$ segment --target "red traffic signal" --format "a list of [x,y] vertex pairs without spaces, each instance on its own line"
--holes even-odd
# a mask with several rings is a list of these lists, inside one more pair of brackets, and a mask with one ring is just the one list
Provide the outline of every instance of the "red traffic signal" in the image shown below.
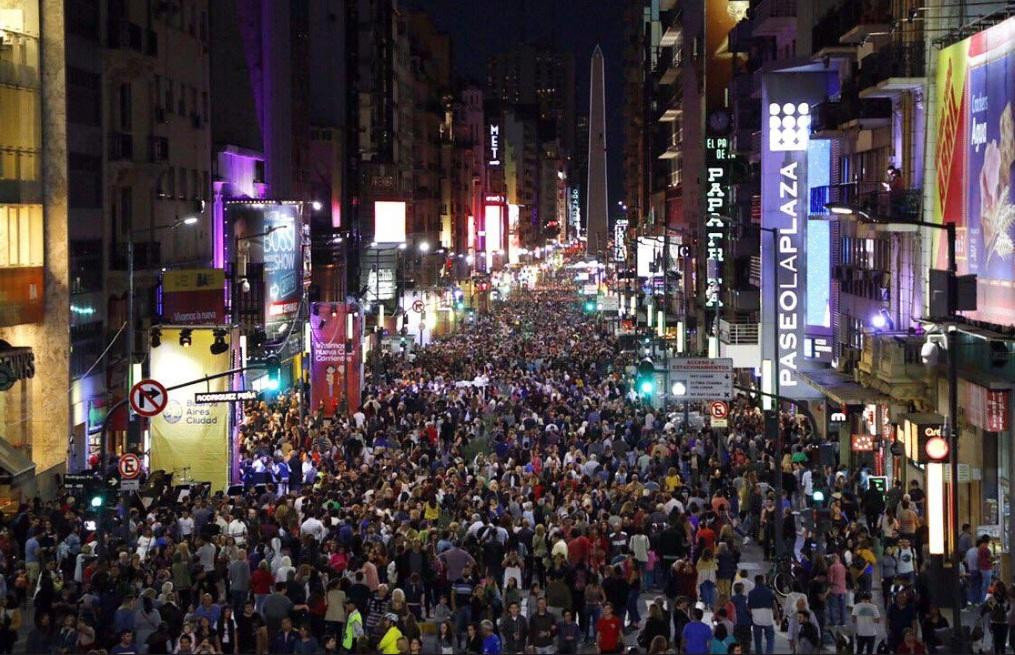
[[941,436],[935,436],[926,440],[924,447],[925,454],[929,462],[942,462],[947,461],[950,453],[950,447],[947,440]]

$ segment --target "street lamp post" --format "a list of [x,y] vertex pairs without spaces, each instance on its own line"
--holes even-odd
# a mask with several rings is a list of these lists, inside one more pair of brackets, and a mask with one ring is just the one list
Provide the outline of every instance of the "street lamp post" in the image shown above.
[[[132,381],[134,333],[134,256],[133,237],[136,232],[131,231],[127,240],[127,268],[128,286],[127,309],[127,328],[125,334],[126,350],[125,397],[129,397]],[[148,232],[152,235],[157,232],[168,231],[174,231],[180,227],[194,225],[200,220],[192,215],[178,220],[170,225],[156,227]],[[128,434],[129,432],[129,425],[133,420],[133,415],[128,409]]]
[[772,361],[771,366],[773,409],[775,416],[775,426],[776,510],[775,540],[777,557],[783,554],[782,507],[783,483],[782,459],[784,446],[781,425],[780,406],[779,364],[778,315],[778,260],[776,253],[778,246],[778,228],[772,228],[760,227],[761,230],[771,234],[773,243],[771,272],[772,306]]
[[963,554],[958,552],[960,529],[958,497],[959,432],[957,423],[958,411],[958,350],[955,308],[955,300],[957,274],[956,239],[956,227],[954,222],[938,223],[917,220],[913,221],[879,221],[866,212],[852,206],[829,202],[826,207],[832,214],[857,217],[859,221],[885,227],[912,226],[946,231],[947,245],[947,316],[941,317],[946,319],[949,324],[946,329],[947,348],[948,414],[948,436],[950,449],[949,466],[951,489],[948,512],[951,518],[951,540],[952,591],[954,607],[954,633],[958,646],[963,644],[964,638],[961,615],[962,593],[959,575]]

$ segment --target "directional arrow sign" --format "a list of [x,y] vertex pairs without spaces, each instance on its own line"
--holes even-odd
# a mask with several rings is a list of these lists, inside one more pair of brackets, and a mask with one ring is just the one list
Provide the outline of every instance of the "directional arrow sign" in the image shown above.
[[166,388],[160,383],[154,380],[148,379],[136,383],[131,389],[129,399],[131,407],[136,414],[145,417],[154,417],[161,413],[165,408],[168,402],[168,394]]

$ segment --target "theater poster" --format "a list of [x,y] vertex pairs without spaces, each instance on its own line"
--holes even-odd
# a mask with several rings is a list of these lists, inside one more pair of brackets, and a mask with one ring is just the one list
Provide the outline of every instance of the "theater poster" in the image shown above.
[[310,376],[310,398],[312,411],[322,411],[325,416],[333,416],[340,412],[353,413],[359,405],[361,385],[361,350],[358,346],[362,335],[362,315],[357,305],[345,303],[321,302],[312,304],[310,321],[312,358]]
[[[941,50],[937,64],[935,132],[938,136],[936,152],[932,221],[940,223],[954,221],[957,225],[956,255],[959,274],[977,274],[978,311],[964,313],[967,317],[1002,325],[1015,325],[1015,115],[1015,17],[1009,19]],[[947,243],[943,231],[937,231],[934,268],[947,268]]]

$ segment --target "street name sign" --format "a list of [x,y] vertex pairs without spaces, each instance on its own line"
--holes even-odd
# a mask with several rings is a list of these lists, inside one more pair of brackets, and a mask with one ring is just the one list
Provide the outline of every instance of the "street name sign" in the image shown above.
[[237,390],[233,391],[214,392],[194,393],[194,402],[200,404],[231,402],[239,402],[257,400],[258,396],[258,392],[253,390]]

